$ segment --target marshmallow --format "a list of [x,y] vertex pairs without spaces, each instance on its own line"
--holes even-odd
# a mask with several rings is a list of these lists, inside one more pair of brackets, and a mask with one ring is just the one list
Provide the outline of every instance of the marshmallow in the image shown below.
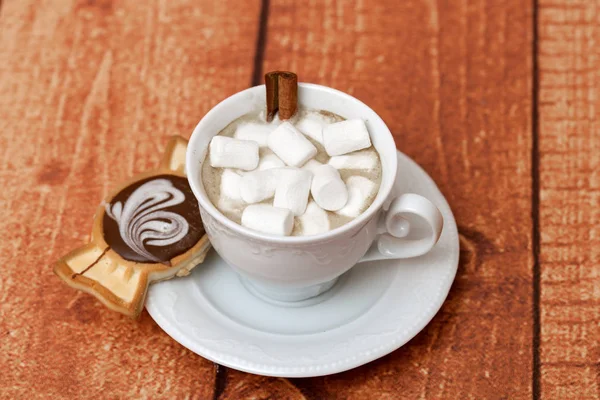
[[322,134],[323,128],[326,124],[324,122],[308,117],[306,117],[299,120],[295,125],[297,129],[305,135],[311,138],[317,142],[321,144],[323,143],[323,136]]
[[242,178],[240,175],[230,169],[224,169],[221,177],[220,190],[221,196],[236,201],[240,201],[242,198],[240,194],[240,182]]
[[294,224],[294,218],[292,213],[287,209],[279,208],[264,204],[254,204],[246,207],[243,212],[241,219],[242,226],[262,232],[277,235],[288,236],[291,234]]
[[258,170],[266,170],[274,168],[280,168],[285,167],[285,163],[278,157],[274,154],[268,154],[261,157],[261,158],[258,165]]
[[310,201],[306,209],[305,213],[298,217],[301,229],[299,235],[301,236],[314,235],[326,232],[330,230],[330,225],[328,216],[325,210],[319,207],[314,201]]
[[234,134],[234,138],[242,140],[248,140],[257,142],[260,147],[267,147],[267,143],[269,134],[274,130],[274,127],[269,125],[256,123],[241,123],[236,129]]
[[314,200],[319,206],[326,210],[335,211],[342,209],[346,204],[348,200],[348,190],[345,184],[342,180],[338,171],[333,167],[329,165],[323,165],[315,169],[311,187],[311,193]]
[[310,171],[311,172],[314,174],[315,170],[319,167],[323,165],[323,164],[318,161],[314,159],[311,159],[305,164],[304,165],[301,169]]
[[241,199],[248,204],[257,203],[274,196],[277,183],[277,169],[269,169],[271,170],[255,171],[247,173],[240,179],[239,188]]
[[258,166],[259,158],[259,147],[256,142],[236,139],[223,136],[214,136],[210,143],[210,163],[212,167],[229,168],[238,168],[244,170],[253,170]]
[[350,217],[357,217],[365,210],[368,204],[369,197],[375,194],[376,186],[372,181],[361,176],[352,176],[347,179],[346,184],[348,192],[348,200],[345,206],[341,209],[337,211],[338,214]]
[[242,176],[252,172],[265,170],[277,168],[282,168],[286,167],[285,163],[269,150],[265,149],[268,153],[259,158],[258,168],[250,171],[246,171],[238,169],[233,170],[238,174]]
[[328,125],[323,128],[323,144],[329,156],[337,156],[370,147],[371,143],[369,133],[363,120],[357,119],[352,120],[348,120]]
[[377,167],[377,157],[374,153],[369,151],[365,151],[346,155],[334,156],[329,159],[328,164],[339,170],[340,169],[372,170]]
[[287,208],[296,216],[302,215],[306,210],[312,179],[312,172],[296,168],[283,168],[277,170],[278,177],[273,205],[276,207]]
[[245,205],[240,195],[240,184],[241,176],[232,170],[230,169],[224,169],[221,176],[220,191],[220,196],[218,202],[218,207],[221,211],[235,213],[241,212]]
[[308,139],[290,123],[286,121],[280,124],[279,127],[270,134],[268,140],[268,146],[275,154],[289,166],[300,167],[317,154],[317,149]]
[[218,200],[217,208],[223,212],[227,212],[235,214],[241,213],[246,205],[241,199],[236,201],[222,195],[221,195]]

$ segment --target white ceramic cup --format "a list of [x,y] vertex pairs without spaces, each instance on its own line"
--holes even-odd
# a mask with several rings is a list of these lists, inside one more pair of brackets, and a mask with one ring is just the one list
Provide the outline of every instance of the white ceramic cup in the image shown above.
[[443,219],[439,209],[425,198],[416,194],[407,194],[391,199],[390,195],[396,178],[397,164],[396,148],[393,137],[383,120],[369,107],[354,97],[334,89],[314,84],[299,83],[298,102],[300,107],[331,111],[347,119],[359,118],[365,121],[382,164],[382,180],[378,194],[368,209],[351,222],[323,234],[301,237],[283,237],[261,233],[242,226],[226,218],[208,199],[201,177],[201,170],[211,138],[239,116],[265,108],[265,86],[261,85],[234,94],[217,105],[204,116],[192,133],[186,155],[186,170],[190,186],[198,200],[202,219],[212,245],[222,258],[242,276],[243,281],[262,296],[276,301],[291,302],[300,301],[319,295],[333,286],[337,278],[359,262],[381,259],[414,257],[427,253],[436,244],[442,231]]

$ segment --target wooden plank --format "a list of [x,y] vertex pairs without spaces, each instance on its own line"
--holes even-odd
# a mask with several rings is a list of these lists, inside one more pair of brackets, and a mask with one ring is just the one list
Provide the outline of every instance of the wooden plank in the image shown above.
[[540,351],[541,371],[541,393],[543,398],[573,398],[600,399],[600,120],[597,115],[600,110],[599,95],[600,63],[597,43],[600,39],[598,24],[600,1],[541,0],[539,12],[539,80],[540,216],[541,240],[540,252],[541,278],[541,347]]
[[219,397],[219,400],[266,399],[289,400],[306,400],[306,398],[297,387],[294,386],[289,380],[281,378],[271,378],[240,372],[235,370],[229,369],[227,373],[225,389]]
[[450,202],[460,226],[462,251],[459,273],[447,302],[431,324],[405,347],[380,360],[350,372],[327,377],[293,381],[308,398],[327,399],[397,398],[399,394],[407,398],[530,398],[532,393],[532,346],[531,165],[532,15],[531,2],[439,2],[415,0],[347,3],[335,0],[312,2],[307,6],[288,0],[270,4],[264,70],[287,69],[298,72],[300,80],[328,85],[350,93],[369,104],[386,120],[395,135],[398,147],[422,165],[438,183]]
[[0,398],[156,398],[212,398],[215,376],[213,364],[197,356],[170,339],[144,312],[139,323],[109,311],[92,297],[75,292],[53,276],[50,264],[62,254],[84,242],[90,233],[92,216],[98,204],[112,186],[133,174],[157,164],[168,135],[179,134],[188,137],[197,121],[219,100],[249,86],[260,7],[259,1],[196,2],[185,0],[142,2],[134,1],[4,0],[0,20],[0,186],[0,217],[8,234],[0,243],[0,260],[3,270],[0,279],[0,363],[2,371]]

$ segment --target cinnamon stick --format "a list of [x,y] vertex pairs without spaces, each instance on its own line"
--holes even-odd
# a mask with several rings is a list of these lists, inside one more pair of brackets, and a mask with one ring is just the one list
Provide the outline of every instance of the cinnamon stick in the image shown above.
[[297,109],[297,92],[298,88],[297,81],[297,74],[286,71],[275,71],[265,74],[266,97],[267,107],[267,121],[271,122],[276,112],[279,111],[279,116],[281,120],[286,120],[291,118],[295,113]]
[[279,100],[278,93],[278,81],[279,71],[273,71],[265,74],[266,98],[267,108],[267,121],[271,122],[274,116],[278,109]]
[[297,77],[296,73],[286,72],[280,72],[278,80],[279,113],[280,120],[288,120],[294,115],[297,109],[297,94],[298,90]]

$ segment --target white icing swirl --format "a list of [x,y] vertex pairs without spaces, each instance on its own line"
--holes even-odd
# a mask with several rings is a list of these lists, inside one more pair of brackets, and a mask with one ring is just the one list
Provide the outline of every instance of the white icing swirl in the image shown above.
[[168,246],[173,244],[185,237],[189,230],[189,224],[183,216],[163,209],[185,202],[185,196],[181,191],[173,186],[172,182],[166,179],[155,179],[142,185],[133,192],[126,201],[124,205],[120,202],[106,205],[106,213],[117,222],[122,239],[132,250],[152,261],[159,262],[160,260],[146,249],[145,245],[160,246]]

